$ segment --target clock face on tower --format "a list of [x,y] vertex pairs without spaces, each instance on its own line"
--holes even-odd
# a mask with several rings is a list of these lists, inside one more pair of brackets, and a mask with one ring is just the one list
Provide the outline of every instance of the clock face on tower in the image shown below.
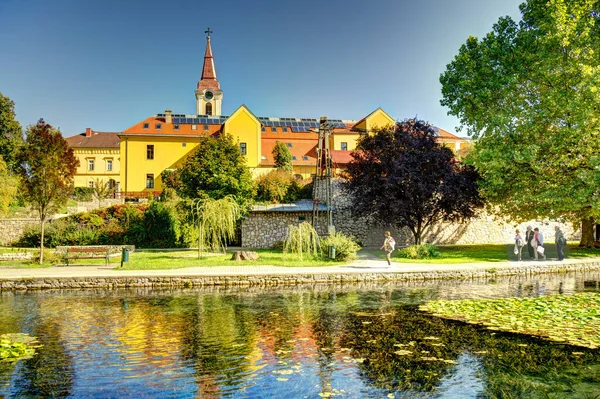
[[213,93],[210,91],[206,91],[204,95],[205,99],[210,100],[213,98]]

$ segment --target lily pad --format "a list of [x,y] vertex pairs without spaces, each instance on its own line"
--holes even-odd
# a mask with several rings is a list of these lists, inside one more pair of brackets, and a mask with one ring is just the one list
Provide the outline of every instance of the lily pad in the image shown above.
[[569,296],[565,295],[557,295],[529,298],[513,298],[482,300],[433,301],[419,307],[419,309],[442,318],[463,321],[467,323],[483,325],[490,330],[504,331],[525,334],[567,344],[595,349],[600,347],[600,294],[594,293],[582,293]]
[[35,349],[43,346],[36,340],[38,339],[26,334],[4,334],[0,336],[0,361],[14,362],[20,359],[29,358],[35,354]]

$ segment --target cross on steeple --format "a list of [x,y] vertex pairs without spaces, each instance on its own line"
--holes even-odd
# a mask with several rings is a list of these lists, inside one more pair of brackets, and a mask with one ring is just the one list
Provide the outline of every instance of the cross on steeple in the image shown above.
[[207,38],[210,38],[210,34],[214,32],[209,29],[211,28],[207,28],[207,29],[204,33],[208,34],[207,35]]

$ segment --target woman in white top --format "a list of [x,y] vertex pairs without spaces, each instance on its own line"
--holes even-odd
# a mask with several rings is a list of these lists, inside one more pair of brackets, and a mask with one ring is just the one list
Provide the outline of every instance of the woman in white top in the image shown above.
[[521,255],[522,249],[524,245],[524,241],[521,235],[520,234],[520,230],[516,228],[515,235],[515,241],[514,252],[517,257],[517,261],[521,261],[522,259]]
[[385,239],[383,244],[380,249],[385,251],[386,253],[386,258],[389,266],[390,264],[391,266],[391,261],[390,257],[391,253],[395,248],[395,241],[390,232],[386,230],[385,235]]

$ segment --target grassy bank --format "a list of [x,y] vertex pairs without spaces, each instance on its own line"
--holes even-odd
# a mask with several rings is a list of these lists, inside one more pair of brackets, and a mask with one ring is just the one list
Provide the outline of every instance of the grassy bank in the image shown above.
[[345,262],[337,262],[320,259],[304,259],[301,261],[291,255],[284,255],[281,251],[275,250],[254,250],[259,254],[259,259],[254,261],[247,261],[239,262],[231,260],[232,253],[204,253],[200,260],[196,251],[158,252],[136,252],[130,255],[130,262],[125,263],[123,269],[132,270],[143,270],[172,269],[192,267],[240,266],[270,265],[288,267],[309,267],[330,266],[342,264]]
[[[197,251],[185,250],[176,251],[162,250],[147,251],[141,250],[130,254],[129,262],[124,263],[123,270],[163,270],[194,267],[241,266],[270,265],[288,267],[317,267],[338,265],[346,263],[322,259],[304,258],[302,262],[292,255],[285,255],[279,250],[255,250],[259,256],[259,260],[238,262],[231,260],[232,253],[203,253],[199,260]],[[35,268],[63,265],[62,261],[54,265],[49,262],[40,265],[31,261],[1,261],[0,267]],[[74,260],[70,259],[69,264],[74,266],[91,265],[104,265],[105,261],[101,259],[88,259]],[[120,265],[121,256],[118,254],[110,257],[110,266]],[[40,250],[28,249],[37,255]],[[7,251],[11,249],[2,249]]]
[[[236,262],[231,260],[231,253],[204,253],[202,259],[198,259],[197,252],[189,250],[157,250],[147,251],[141,250],[130,254],[130,262],[124,264],[124,269],[131,270],[160,270],[193,267],[238,266],[270,265],[288,267],[318,267],[345,264],[349,262],[336,262],[323,259],[305,259],[301,262],[296,258],[290,255],[285,255],[279,250],[256,250],[260,258],[255,261]],[[440,257],[432,259],[410,259],[400,258],[396,250],[392,255],[394,262],[401,263],[455,264],[464,263],[491,263],[515,260],[511,245],[494,244],[492,245],[477,245],[443,246],[439,247]],[[577,248],[573,242],[566,252],[567,258],[587,258],[600,256],[600,249]],[[0,261],[0,267],[36,268],[53,266],[50,262],[40,265],[31,261],[6,261]],[[74,265],[104,265],[104,259],[86,259],[78,261],[69,261]],[[0,253],[31,252],[36,257],[40,250],[29,249],[0,248]],[[362,252],[385,261],[385,252],[371,249]],[[548,259],[556,258],[556,250],[553,244],[546,246]],[[111,267],[120,264],[120,253],[110,258]],[[526,248],[523,253],[524,259],[528,259]]]
[[[392,254],[393,261],[399,263],[421,263],[442,264],[475,263],[515,261],[516,257],[513,252],[514,246],[509,244],[485,244],[483,245],[451,245],[437,247],[440,253],[440,257],[431,259],[412,259],[400,258],[398,250],[394,251]],[[566,257],[580,259],[600,256],[600,249],[577,248],[577,242],[570,242],[565,252]],[[547,259],[557,259],[557,254],[555,244],[549,244],[545,246]],[[369,250],[371,254],[385,261],[385,252],[376,250]],[[523,260],[529,260],[529,255],[525,246],[522,253]]]

